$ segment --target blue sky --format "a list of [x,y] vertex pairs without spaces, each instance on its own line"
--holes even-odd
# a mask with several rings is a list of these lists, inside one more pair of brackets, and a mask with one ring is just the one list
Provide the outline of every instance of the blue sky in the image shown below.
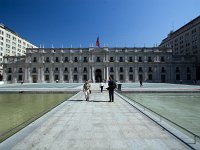
[[29,41],[39,47],[41,43],[46,47],[52,47],[52,43],[54,47],[80,47],[87,47],[93,43],[94,47],[98,35],[99,37],[101,46],[107,45],[110,47],[144,47],[142,46],[150,47],[160,43],[167,35],[172,30],[176,30],[193,19],[200,15],[200,0],[0,0],[0,22],[15,31],[21,36]]

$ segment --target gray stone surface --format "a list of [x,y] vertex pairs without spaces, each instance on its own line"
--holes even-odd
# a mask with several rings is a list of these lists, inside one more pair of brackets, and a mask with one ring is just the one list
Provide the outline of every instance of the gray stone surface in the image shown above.
[[[161,128],[130,105],[117,96],[115,94],[115,103],[108,102],[108,91],[101,93],[97,90],[93,90],[90,96],[90,102],[85,102],[83,92],[80,92],[71,98],[40,118],[0,144],[0,150],[5,150],[9,149],[18,150],[46,150],[44,149],[53,150],[130,150],[136,149],[139,150],[149,149],[156,150],[156,149],[169,150],[174,149],[179,150],[190,149],[166,131]],[[97,84],[95,88],[93,85],[92,89],[99,89]]]

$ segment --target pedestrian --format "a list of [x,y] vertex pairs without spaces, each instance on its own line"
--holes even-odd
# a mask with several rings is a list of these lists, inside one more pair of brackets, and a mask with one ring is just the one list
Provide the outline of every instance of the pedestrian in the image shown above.
[[109,91],[109,102],[114,102],[114,89],[116,88],[116,84],[112,78],[113,77],[109,77],[108,86],[107,90]]
[[104,85],[104,84],[101,80],[100,87],[102,93]]
[[140,79],[139,83],[140,81],[140,88],[142,85],[142,80]]
[[91,92],[90,88],[91,86],[89,82],[89,81],[86,80],[83,86],[83,93],[84,91],[86,101],[89,101],[89,95]]

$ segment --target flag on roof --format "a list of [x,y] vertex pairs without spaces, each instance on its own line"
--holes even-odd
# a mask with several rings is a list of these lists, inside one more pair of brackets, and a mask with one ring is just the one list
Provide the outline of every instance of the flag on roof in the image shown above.
[[99,36],[98,38],[97,36],[96,45],[99,49],[100,47]]

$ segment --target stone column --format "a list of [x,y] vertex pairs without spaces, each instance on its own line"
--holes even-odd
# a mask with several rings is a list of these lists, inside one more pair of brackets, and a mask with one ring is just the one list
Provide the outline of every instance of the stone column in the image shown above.
[[24,72],[24,76],[25,74],[24,78],[24,82],[27,83],[28,83],[28,67],[25,67]]
[[14,70],[13,79],[12,83],[17,83],[17,70],[16,65],[13,70]]
[[103,80],[106,80],[106,71],[105,73],[106,67],[104,67],[103,70]]
[[59,74],[60,78],[59,76],[60,82],[61,83],[63,83],[63,70],[62,66],[60,66],[59,70]]
[[83,73],[82,75],[82,69],[81,65],[79,65],[78,70],[78,82],[81,83],[82,83],[82,77]]
[[90,65],[88,69],[89,71],[88,70],[89,80],[93,79],[92,78],[92,69]]
[[128,68],[126,64],[125,69],[125,82],[129,82],[128,73]]
[[54,83],[54,79],[53,66],[50,66],[50,83]]
[[3,75],[3,79],[4,83],[7,83],[7,73],[5,72],[9,71],[7,69],[9,68],[5,69],[4,68]]
[[92,65],[92,78],[94,84],[95,82],[95,76],[94,67]]
[[28,83],[32,83],[31,68],[29,67],[31,66],[27,67],[28,79],[27,78],[28,82]]
[[115,66],[115,78],[118,82],[119,80],[118,67],[119,66]]
[[38,79],[37,78],[37,83],[41,83],[41,67],[39,66],[37,73]]
[[106,66],[106,78],[107,82],[109,78],[108,70],[108,66]]
[[72,68],[73,67],[69,66],[69,83],[72,83],[73,81],[72,72]]
[[46,82],[44,80],[44,66],[42,66],[41,69],[41,83],[42,83]]
[[135,74],[135,82],[139,81],[138,74],[138,70],[136,66],[134,70]]

